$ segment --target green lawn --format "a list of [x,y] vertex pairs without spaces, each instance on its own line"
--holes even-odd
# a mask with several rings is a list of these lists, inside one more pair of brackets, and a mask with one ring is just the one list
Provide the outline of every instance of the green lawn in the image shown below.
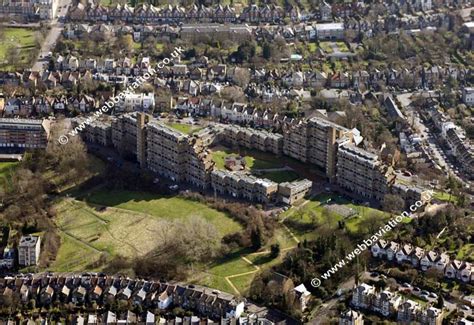
[[[368,217],[375,214],[384,220],[389,220],[390,216],[389,214],[376,209],[364,206],[356,205],[345,199],[339,196],[326,194],[321,194],[311,200],[302,207],[294,207],[284,213],[279,217],[286,218],[284,222],[290,229],[300,240],[305,239],[310,240],[315,238],[317,234],[314,230],[314,224],[319,225],[328,225],[333,228],[337,227],[339,221],[344,219],[345,217],[336,210],[333,206],[339,206],[348,213],[354,213],[356,214],[345,219],[346,227],[350,232],[357,233],[359,230],[359,225]],[[330,205],[331,209],[327,209]],[[326,218],[324,215],[326,212]]]
[[457,259],[465,261],[473,261],[474,259],[474,244],[466,244],[460,249],[456,256]]
[[253,273],[251,274],[243,275],[235,277],[230,278],[231,281],[234,285],[240,291],[242,295],[247,295],[250,288],[250,286],[254,278],[257,273]]
[[237,251],[223,258],[216,261],[210,265],[198,267],[201,271],[195,272],[190,275],[189,282],[196,283],[223,291],[231,293],[235,292],[224,277],[236,274],[251,272],[257,270],[253,266],[244,261],[240,256],[241,251]]
[[18,162],[0,162],[0,187],[9,187],[12,185],[11,182],[10,172],[20,163]]
[[350,52],[350,51],[345,42],[339,41],[337,42],[336,43],[338,47],[341,52]]
[[330,54],[333,53],[333,49],[331,45],[332,42],[321,42],[320,41],[319,46],[326,54]]
[[449,193],[443,192],[439,192],[438,190],[433,196],[434,198],[441,201],[451,202],[456,203],[458,199],[455,195],[450,195]]
[[[36,51],[35,46],[36,31],[31,29],[21,28],[4,28],[0,36],[0,66],[5,70],[14,70],[19,67],[29,64]],[[18,52],[14,61],[9,62],[8,53],[14,49],[17,48]]]
[[8,175],[10,170],[11,170],[16,166],[18,165],[18,162],[0,162],[0,180],[4,178]]
[[254,267],[246,262],[237,254],[232,254],[230,258],[228,257],[217,261],[212,265],[208,268],[207,272],[215,275],[224,277],[236,274],[244,273],[248,272],[255,271],[255,267]]
[[311,53],[315,53],[317,49],[317,44],[315,43],[310,43],[308,44],[308,48],[310,52]]
[[[175,197],[160,197],[151,193],[123,191],[111,191],[99,190],[84,196],[87,202],[70,199],[63,199],[58,201],[55,206],[58,214],[56,223],[60,231],[62,245],[60,247],[56,260],[50,269],[56,271],[77,271],[86,269],[88,265],[97,260],[101,255],[133,257],[145,255],[154,249],[160,242],[159,230],[166,226],[165,222],[171,219],[184,219],[194,217],[201,217],[211,222],[219,232],[221,236],[241,230],[242,226],[222,213],[197,202]],[[212,266],[216,274],[220,272],[228,273],[232,270],[239,270],[239,262],[245,271],[249,270],[246,264],[242,259],[238,259],[233,263]],[[102,211],[88,202],[110,207]]]
[[219,290],[225,292],[234,294],[235,293],[233,289],[229,284],[224,277],[215,275],[202,271],[200,272],[194,272],[191,277],[187,279],[187,282],[202,285],[211,288]]
[[164,219],[185,219],[194,216],[202,217],[214,224],[221,233],[223,235],[241,230],[240,224],[228,217],[223,213],[208,207],[201,203],[177,197],[164,197],[156,194],[145,192],[119,191],[111,191],[99,190],[85,196],[86,201],[91,203],[119,208],[149,214]]
[[57,256],[55,262],[51,265],[50,269],[59,272],[65,272],[82,271],[86,270],[88,265],[95,261],[99,259],[100,253],[91,248],[77,240],[61,232],[61,245]]
[[216,165],[216,168],[221,169],[225,169],[224,159],[228,156],[233,155],[239,155],[239,154],[243,155],[246,163],[246,167],[248,170],[280,168],[285,166],[275,159],[271,160],[267,160],[262,158],[257,158],[253,156],[251,152],[243,149],[241,153],[236,153],[229,149],[218,148],[221,150],[216,150],[212,151],[212,158]]
[[166,123],[168,126],[182,133],[187,134],[191,134],[196,132],[202,129],[201,127],[197,127],[192,125],[177,123]]

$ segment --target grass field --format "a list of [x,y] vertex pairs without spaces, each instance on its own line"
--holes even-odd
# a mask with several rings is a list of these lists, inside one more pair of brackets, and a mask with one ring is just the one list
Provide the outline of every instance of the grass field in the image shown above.
[[344,216],[336,212],[332,209],[327,212],[327,218],[323,216],[324,210],[331,205],[341,206],[344,211],[352,211],[356,214],[345,219],[347,229],[351,232],[356,233],[360,230],[359,226],[368,216],[375,215],[380,216],[381,219],[388,220],[390,216],[386,213],[379,210],[364,206],[356,205],[345,199],[339,196],[326,194],[321,194],[311,200],[301,208],[295,207],[283,213],[280,217],[285,218],[284,222],[297,237],[301,240],[305,239],[310,240],[315,238],[317,234],[314,230],[313,224],[321,225],[326,224],[333,228],[337,227],[338,221],[343,220]]
[[225,169],[224,160],[226,156],[233,155],[243,155],[246,163],[246,169],[251,170],[262,169],[266,169],[281,168],[285,166],[275,159],[271,160],[270,159],[256,158],[251,152],[243,149],[241,153],[237,153],[229,149],[224,148],[220,147],[212,151],[212,159],[216,164],[216,168],[221,169]]
[[350,51],[345,42],[338,41],[337,43],[336,41],[337,46],[339,49],[339,51],[344,52],[350,52]]
[[232,282],[243,295],[247,295],[250,288],[250,286],[254,278],[257,273],[251,273],[253,274],[249,274],[233,277],[231,279]]
[[474,244],[466,244],[460,249],[456,256],[457,259],[465,261],[473,261],[474,259]]
[[[56,220],[62,243],[55,261],[50,269],[56,271],[78,271],[86,269],[90,269],[89,265],[98,259],[103,254],[110,256],[115,256],[119,254],[126,257],[141,256],[151,251],[160,242],[157,233],[165,226],[165,222],[178,219],[185,220],[192,217],[200,217],[206,219],[214,225],[221,236],[241,230],[242,226],[222,213],[210,208],[203,204],[177,197],[161,197],[151,193],[142,192],[97,190],[82,196],[85,201],[80,201],[73,199],[63,199],[55,205],[58,215]],[[97,209],[96,205],[107,207],[104,211]]]
[[61,245],[55,261],[50,268],[51,269],[60,272],[83,271],[90,268],[89,265],[99,259],[101,253],[93,249],[80,241],[73,238],[64,233],[60,233],[61,241]]
[[[35,47],[35,31],[31,29],[21,28],[4,28],[0,34],[0,42],[3,46],[0,46],[0,66],[6,70],[12,70],[21,65],[28,64],[32,55],[34,55]],[[8,58],[8,52],[16,47],[17,47],[19,51],[18,55],[15,56],[15,62],[7,62]]]
[[[169,220],[185,219],[196,216],[204,218],[214,225],[222,237],[226,234],[242,230],[242,226],[222,213],[200,203],[176,197],[163,197],[152,193],[96,189],[71,198],[60,199],[55,205],[57,213],[56,222],[61,239],[61,245],[55,261],[48,269],[52,271],[67,272],[88,270],[99,271],[107,265],[97,267],[95,263],[103,256],[110,258],[119,255],[126,257],[143,256],[159,245],[159,232]],[[255,254],[249,249],[240,249],[210,263],[194,265],[187,281],[196,283],[227,292],[245,295],[255,275],[261,270],[273,266],[283,258],[284,253],[275,259],[269,257],[270,244],[279,243],[282,250],[296,247],[296,241],[282,226],[275,230],[275,236],[262,249],[263,253]]]
[[223,235],[241,230],[241,225],[228,217],[223,213],[208,207],[201,203],[177,197],[165,197],[146,192],[118,191],[112,191],[98,190],[85,196],[86,201],[95,204],[113,207],[148,214],[160,218],[168,220],[177,219],[185,219],[193,216],[202,217],[214,224],[221,233]]
[[5,177],[7,177],[10,171],[17,165],[18,165],[18,162],[0,162],[0,184],[4,181]]
[[331,42],[321,42],[320,41],[319,46],[325,53],[329,54],[333,53],[333,49],[331,45],[333,43]]
[[457,203],[458,199],[457,196],[453,195],[448,194],[450,193],[442,192],[435,192],[434,196],[433,197],[438,200],[443,201]]
[[0,188],[1,188],[6,190],[12,186],[11,173],[16,166],[18,166],[19,162],[0,162]]
[[191,134],[196,132],[202,129],[201,127],[197,127],[192,125],[187,124],[175,123],[167,123],[165,124],[172,128],[185,134]]
[[316,43],[309,43],[308,45],[308,49],[310,53],[315,53],[317,49],[318,48]]

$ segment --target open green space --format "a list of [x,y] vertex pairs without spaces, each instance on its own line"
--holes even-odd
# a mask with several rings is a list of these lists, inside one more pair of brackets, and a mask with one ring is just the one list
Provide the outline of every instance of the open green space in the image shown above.
[[18,162],[0,162],[0,184],[2,184],[7,176],[8,176],[10,171],[16,166],[18,165]]
[[241,258],[239,254],[232,254],[230,258],[227,257],[221,260],[217,261],[210,266],[207,272],[215,275],[224,277],[242,273],[245,273],[255,271],[255,267],[246,262]]
[[470,261],[470,262],[474,261],[474,244],[465,244],[467,245],[462,246],[460,250],[458,252],[456,256],[457,259],[465,261]]
[[166,123],[166,125],[182,133],[187,134],[191,134],[196,132],[202,129],[201,127],[197,127],[192,125],[179,123]]
[[199,267],[200,271],[195,272],[190,275],[189,282],[197,283],[206,286],[230,293],[234,293],[235,291],[230,285],[226,279],[226,277],[238,274],[250,272],[253,272],[257,269],[245,261],[241,258],[241,251],[237,251],[217,260],[209,265]]
[[60,233],[61,241],[61,246],[55,261],[50,268],[58,272],[64,272],[83,271],[90,268],[90,264],[98,260],[100,256],[100,253],[80,241],[75,239],[64,233]]
[[[55,261],[50,269],[56,271],[77,271],[91,268],[91,264],[99,259],[102,254],[109,257],[120,255],[127,257],[143,256],[153,250],[160,240],[158,235],[160,230],[165,226],[164,222],[176,219],[185,220],[192,217],[201,217],[212,223],[222,236],[242,229],[241,225],[221,212],[212,209],[201,203],[177,197],[161,197],[151,193],[141,192],[96,190],[82,195],[83,201],[72,199],[63,199],[57,202],[55,206],[57,213],[56,223],[61,237],[61,245]],[[216,272],[228,273],[224,270],[239,269],[236,263],[229,266],[225,264],[215,266]],[[247,265],[243,264],[243,270],[248,270]]]
[[36,51],[35,49],[36,31],[32,29],[22,28],[12,28],[3,28],[0,32],[0,66],[5,70],[14,70],[18,67],[29,64],[31,59],[34,57]]
[[319,46],[326,54],[330,54],[333,53],[332,42],[321,42],[320,41]]
[[251,171],[261,169],[268,169],[281,168],[285,166],[278,160],[273,157],[273,159],[268,159],[261,157],[256,158],[252,151],[246,150],[242,150],[238,153],[226,148],[220,147],[212,151],[212,158],[216,165],[216,168],[221,169],[225,169],[225,165],[224,163],[225,157],[233,155],[234,156],[240,155],[243,156],[246,164],[246,169]]
[[350,52],[350,51],[345,42],[339,41],[337,42],[336,43],[336,44],[339,49],[339,51],[344,52]]
[[235,232],[241,230],[241,225],[227,216],[223,213],[213,209],[199,202],[193,201],[178,197],[166,197],[147,192],[121,191],[98,190],[91,193],[87,193],[84,197],[86,201],[94,204],[113,207],[143,213],[166,220],[179,219],[186,219],[192,216],[202,217],[215,225],[222,235]]
[[308,45],[308,49],[310,53],[315,53],[318,47],[316,43],[309,43]]
[[202,285],[211,288],[230,293],[234,293],[234,291],[227,281],[224,276],[219,276],[205,272],[195,272],[192,277],[187,279],[187,282]]
[[257,273],[253,273],[249,274],[233,277],[230,279],[234,286],[239,290],[242,295],[247,295],[250,288],[250,286],[254,278]]
[[375,215],[384,220],[389,220],[390,214],[365,206],[357,205],[346,199],[340,196],[329,194],[321,194],[309,200],[303,207],[294,207],[283,213],[280,217],[285,219],[284,223],[288,226],[293,233],[301,240],[305,239],[310,240],[316,238],[317,234],[314,230],[314,225],[325,225],[335,229],[338,225],[338,221],[345,220],[345,226],[351,232],[356,233],[360,231],[360,226],[367,218]]
[[432,196],[436,199],[442,201],[457,203],[458,198],[454,195],[444,192],[440,192],[438,191]]

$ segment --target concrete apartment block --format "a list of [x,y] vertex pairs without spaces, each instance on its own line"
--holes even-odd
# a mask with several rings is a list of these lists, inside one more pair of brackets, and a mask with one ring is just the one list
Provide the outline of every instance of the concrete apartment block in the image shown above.
[[308,193],[311,191],[312,186],[312,182],[306,179],[303,180],[290,182],[279,183],[278,188],[278,194],[280,199],[283,203],[291,205],[300,200]]
[[337,141],[340,139],[352,140],[352,132],[348,129],[324,119],[316,117],[304,122],[302,121],[287,130],[284,135],[284,141],[283,150],[284,154],[303,162],[309,162],[317,166],[324,171],[331,181],[334,181],[335,176],[336,164]]
[[38,261],[39,261],[41,240],[39,236],[26,235],[28,236],[22,236],[18,247],[18,251],[19,265],[26,266],[37,265]]
[[228,194],[236,198],[244,198],[249,200],[264,203],[269,203],[277,192],[278,184],[267,179],[261,179],[242,172],[233,172],[221,170],[213,170],[211,173],[211,185],[216,193],[224,194]]
[[128,156],[136,158],[137,152],[137,113],[137,112],[124,114],[120,116],[112,122],[112,142],[114,147],[124,156]]
[[387,191],[387,179],[385,176],[385,171],[384,166],[379,159],[377,155],[357,147],[349,143],[340,145],[337,152],[337,184],[341,187],[352,193],[359,195],[368,199],[382,200]]
[[309,161],[326,171],[326,176],[333,182],[336,175],[336,163],[337,141],[344,138],[345,139],[352,140],[352,134],[350,130],[334,123],[320,118],[313,118],[308,121],[309,132],[308,136],[309,148]]
[[49,139],[50,129],[50,121],[45,119],[46,120],[20,119],[0,118],[0,149],[11,150],[20,150],[36,148],[45,148]]
[[184,182],[185,180],[187,160],[188,144],[188,137],[184,134],[156,121],[152,121],[147,124],[147,167],[152,170],[176,182]]

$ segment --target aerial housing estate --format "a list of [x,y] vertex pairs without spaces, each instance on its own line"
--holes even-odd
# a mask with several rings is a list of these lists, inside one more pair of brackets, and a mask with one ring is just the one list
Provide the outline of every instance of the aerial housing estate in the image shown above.
[[284,202],[290,204],[304,197],[311,190],[312,182],[308,180],[303,180],[278,184],[270,180],[259,178],[241,171],[218,170],[215,166],[209,147],[214,144],[222,143],[278,153],[282,146],[283,137],[269,132],[241,128],[248,132],[239,133],[237,127],[230,125],[215,125],[207,127],[191,135],[185,134],[146,114],[134,112],[115,117],[108,121],[96,121],[87,126],[83,135],[85,140],[116,148],[122,156],[136,159],[142,168],[146,168],[177,183],[187,183],[202,190],[211,189],[216,193],[263,203],[276,202]]
[[331,182],[347,193],[380,202],[387,193],[395,193],[403,198],[406,204],[410,204],[420,199],[423,193],[422,189],[397,183],[392,168],[384,164],[377,155],[357,146],[363,140],[358,130],[354,129],[350,130],[327,120],[316,117],[286,125],[282,134],[228,124],[213,124],[191,135],[185,134],[146,114],[134,112],[114,117],[107,121],[97,121],[86,126],[83,136],[86,140],[115,148],[124,156],[137,160],[143,168],[147,168],[177,183],[185,182],[203,190],[212,189],[215,193],[265,203],[278,201],[287,204],[292,204],[306,195],[312,187],[312,181],[303,180],[278,184],[268,179],[262,179],[241,171],[217,170],[210,151],[210,146],[220,143],[268,152],[280,156],[285,155],[309,164],[324,173]]

